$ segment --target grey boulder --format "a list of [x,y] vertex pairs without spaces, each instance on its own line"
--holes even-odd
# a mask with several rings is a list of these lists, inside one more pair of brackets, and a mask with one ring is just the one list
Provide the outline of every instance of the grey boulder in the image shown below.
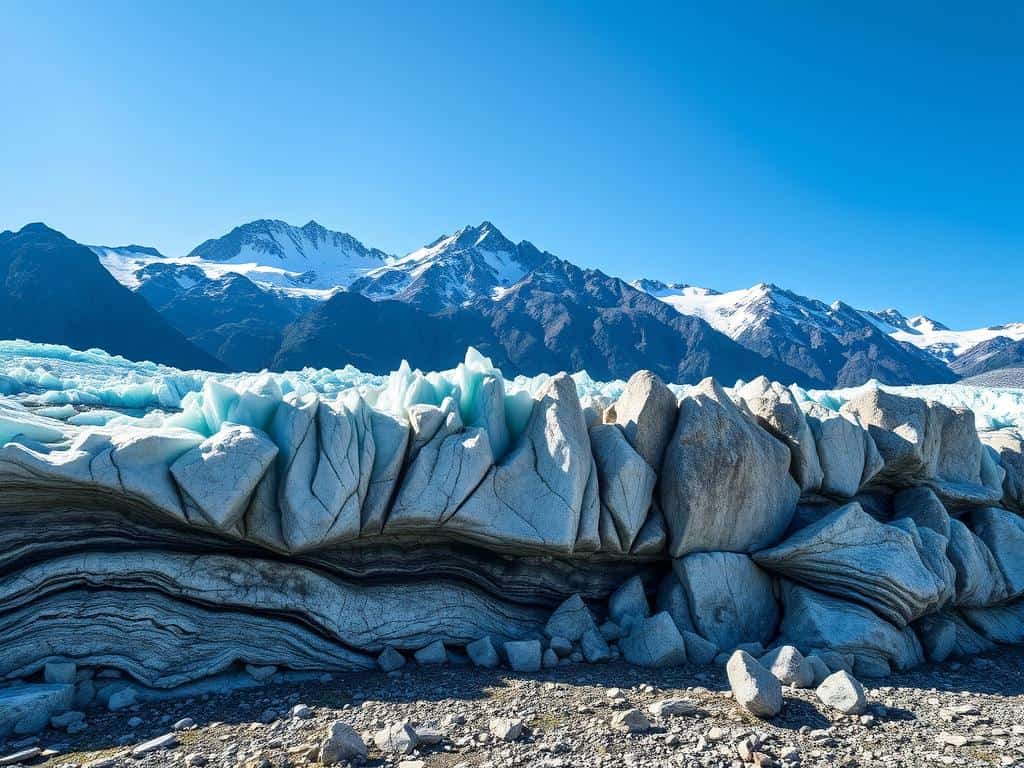
[[742,643],[755,642],[764,644],[774,636],[779,620],[779,608],[775,597],[771,576],[753,562],[749,556],[735,553],[715,552],[711,553],[694,553],[673,562],[673,571],[685,591],[695,631],[721,649],[733,648]]
[[732,655],[726,665],[726,674],[735,700],[738,704],[757,717],[770,718],[779,714],[783,705],[782,687],[778,679],[745,651],[737,650]]
[[846,671],[839,671],[826,678],[816,689],[817,696],[824,704],[846,715],[861,714],[866,711],[867,703],[865,692],[859,681]]
[[680,557],[695,551],[719,551],[752,552],[774,544],[783,534],[792,518],[799,495],[799,487],[789,474],[790,450],[742,412],[712,379],[706,379],[680,402],[678,421],[665,455],[660,474],[660,501],[669,531],[669,552],[672,557]]
[[901,626],[937,608],[944,587],[922,561],[911,535],[897,527],[880,523],[855,502],[844,506],[796,533],[776,547],[756,553],[753,559],[762,567],[842,598],[864,604],[892,623]]
[[663,612],[634,624],[629,635],[621,640],[619,644],[624,659],[630,663],[641,666],[657,668],[680,665],[687,661],[685,641],[669,615]]

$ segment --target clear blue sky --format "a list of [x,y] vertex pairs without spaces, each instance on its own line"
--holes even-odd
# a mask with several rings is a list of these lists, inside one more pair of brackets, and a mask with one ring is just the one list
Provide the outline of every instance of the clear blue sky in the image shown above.
[[819,298],[926,313],[957,327],[1024,319],[1024,10],[1020,3],[709,3],[697,6],[583,3],[374,3],[148,2],[0,2],[0,230],[40,219],[85,243],[148,243],[176,255],[245,221],[268,216],[300,224],[312,218],[391,252],[403,253],[466,223],[491,219],[512,239],[525,239],[579,264],[628,278],[647,276],[730,289],[768,280]]

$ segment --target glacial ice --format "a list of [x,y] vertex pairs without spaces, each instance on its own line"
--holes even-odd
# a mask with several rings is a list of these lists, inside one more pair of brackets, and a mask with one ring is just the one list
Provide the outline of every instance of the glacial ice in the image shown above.
[[[446,397],[454,397],[465,425],[482,427],[481,388],[486,378],[500,382],[504,395],[507,436],[489,434],[496,456],[502,456],[510,438],[520,435],[531,413],[532,398],[551,380],[551,375],[504,377],[488,358],[469,347],[465,361],[452,370],[425,373],[404,363],[387,376],[365,373],[349,365],[341,369],[305,368],[299,371],[224,374],[181,370],[147,361],[136,362],[96,349],[81,351],[58,345],[0,339],[0,398],[23,404],[37,416],[83,426],[181,427],[211,437],[226,421],[264,429],[277,404],[288,394],[350,398],[357,394],[377,410],[399,415],[413,404],[440,405]],[[979,432],[1013,427],[1024,432],[1024,389],[979,387],[959,384],[891,387],[872,381],[860,387],[834,390],[804,390],[794,385],[791,389],[798,400],[812,400],[833,411],[873,386],[906,396],[919,397],[973,410]],[[623,380],[597,381],[581,370],[572,374],[579,396],[601,403],[613,403],[626,388]],[[693,391],[688,385],[669,384],[678,398]]]

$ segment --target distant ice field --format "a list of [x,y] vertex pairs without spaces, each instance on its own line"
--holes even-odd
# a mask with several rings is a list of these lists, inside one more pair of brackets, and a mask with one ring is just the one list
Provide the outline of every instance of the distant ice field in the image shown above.
[[[449,371],[425,372],[411,369],[407,364],[386,376],[365,373],[351,366],[336,370],[305,368],[299,371],[229,374],[181,370],[146,361],[136,362],[95,349],[82,351],[59,346],[8,339],[0,345],[0,422],[18,420],[15,410],[28,409],[37,415],[81,426],[179,427],[210,435],[226,421],[260,426],[276,403],[292,392],[300,397],[315,394],[327,398],[360,396],[377,409],[397,413],[416,403],[438,404],[447,396],[454,397],[465,414],[472,414],[480,384],[488,376],[501,377],[506,394],[506,415],[514,433],[529,415],[531,397],[550,376],[504,378],[489,360],[470,347],[464,362]],[[920,397],[974,410],[979,431],[1012,428],[1024,431],[1024,389],[960,385],[889,387],[870,382],[862,387],[832,390],[793,390],[799,399],[810,399],[834,410],[869,387],[878,387],[902,395]],[[620,380],[599,383],[582,371],[572,375],[580,395],[610,402],[618,397],[626,383]],[[680,396],[688,390],[685,385],[669,385]],[[0,438],[14,427],[0,423]]]

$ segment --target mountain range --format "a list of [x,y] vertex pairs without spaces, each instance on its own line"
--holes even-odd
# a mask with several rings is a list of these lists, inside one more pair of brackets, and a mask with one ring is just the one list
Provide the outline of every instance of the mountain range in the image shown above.
[[419,368],[448,368],[462,359],[467,345],[474,345],[509,374],[585,369],[596,378],[621,378],[647,367],[669,381],[689,383],[711,374],[726,382],[763,374],[777,380],[815,387],[854,386],[872,378],[891,384],[947,382],[1024,362],[1024,323],[958,332],[924,316],[907,317],[895,310],[863,311],[842,302],[827,304],[767,283],[731,292],[645,279],[630,282],[568,262],[525,241],[514,243],[490,222],[464,227],[402,257],[367,246],[349,234],[332,231],[312,221],[299,228],[278,220],[258,220],[202,243],[185,256],[168,256],[149,246],[82,246],[39,223],[0,235],[0,299],[6,308],[42,286],[55,297],[73,294],[83,277],[102,285],[107,307],[125,320],[111,323],[111,311],[65,323],[41,322],[0,310],[0,335],[88,346],[185,367],[244,370],[353,365],[374,373],[394,369],[403,358]]

